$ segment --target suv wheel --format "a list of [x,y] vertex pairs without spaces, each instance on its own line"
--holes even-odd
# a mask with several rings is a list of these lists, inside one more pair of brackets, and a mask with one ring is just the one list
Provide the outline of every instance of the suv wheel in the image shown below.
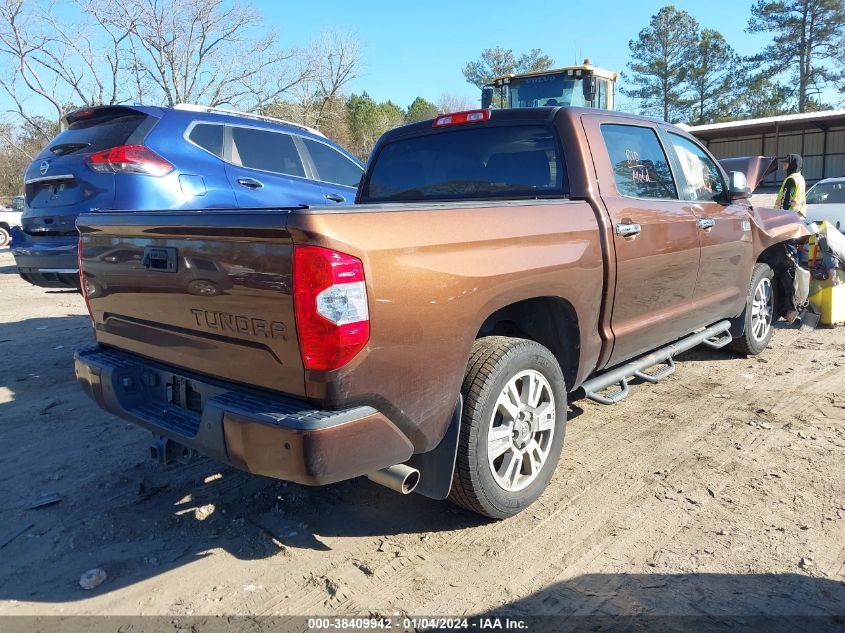
[[4,227],[0,227],[0,248],[4,248],[8,246],[11,238],[9,230]]
[[457,460],[450,500],[463,507],[488,517],[500,519],[517,514],[536,500],[547,486],[559,460],[564,437],[567,406],[564,378],[557,361],[548,349],[533,341],[503,337],[487,337],[475,341],[463,385],[464,405]]
[[775,303],[774,274],[770,266],[764,263],[756,263],[753,269],[744,316],[745,326],[743,335],[733,340],[729,348],[741,354],[750,355],[757,355],[767,348],[773,334],[773,327],[775,319]]

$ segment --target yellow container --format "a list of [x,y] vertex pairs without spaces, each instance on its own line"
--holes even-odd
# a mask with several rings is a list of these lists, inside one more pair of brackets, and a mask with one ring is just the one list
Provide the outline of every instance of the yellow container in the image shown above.
[[845,271],[838,270],[840,284],[832,287],[830,280],[810,280],[810,295],[808,299],[820,312],[820,323],[827,325],[845,324]]

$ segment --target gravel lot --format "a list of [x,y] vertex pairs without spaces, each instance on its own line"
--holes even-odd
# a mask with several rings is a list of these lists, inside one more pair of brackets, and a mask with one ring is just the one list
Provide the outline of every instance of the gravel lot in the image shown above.
[[[414,495],[404,498],[362,479],[316,489],[250,476],[204,459],[163,469],[147,460],[148,434],[98,409],[76,386],[72,368],[72,350],[94,341],[83,301],[77,293],[43,291],[18,279],[9,250],[0,251],[0,442],[0,614],[391,614],[477,614],[495,610],[518,614],[663,614],[778,615],[845,614],[845,328],[801,332],[782,325],[765,354],[751,360],[709,350],[694,350],[680,358],[677,374],[658,385],[637,385],[628,399],[612,408],[583,401],[573,402],[563,459],[545,495],[527,512],[503,522],[489,522],[451,506]],[[106,571],[106,581],[88,592],[79,587],[80,575],[94,567]],[[28,510],[35,499],[55,492],[60,502]]]

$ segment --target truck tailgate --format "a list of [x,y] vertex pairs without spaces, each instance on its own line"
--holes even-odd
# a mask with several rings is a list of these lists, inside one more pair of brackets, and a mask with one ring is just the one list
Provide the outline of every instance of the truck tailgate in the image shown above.
[[133,352],[167,364],[250,385],[294,395],[304,395],[304,376],[295,327],[292,293],[292,240],[286,228],[287,212],[283,210],[261,211],[203,211],[175,212],[90,213],[81,215],[77,222],[81,237],[82,266],[97,338],[99,343]]

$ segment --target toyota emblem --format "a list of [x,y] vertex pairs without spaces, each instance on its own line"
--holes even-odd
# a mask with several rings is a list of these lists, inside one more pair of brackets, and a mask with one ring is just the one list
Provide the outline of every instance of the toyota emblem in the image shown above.
[[46,174],[49,168],[50,164],[47,160],[43,160],[45,161],[42,161],[39,167],[39,171],[42,176]]

